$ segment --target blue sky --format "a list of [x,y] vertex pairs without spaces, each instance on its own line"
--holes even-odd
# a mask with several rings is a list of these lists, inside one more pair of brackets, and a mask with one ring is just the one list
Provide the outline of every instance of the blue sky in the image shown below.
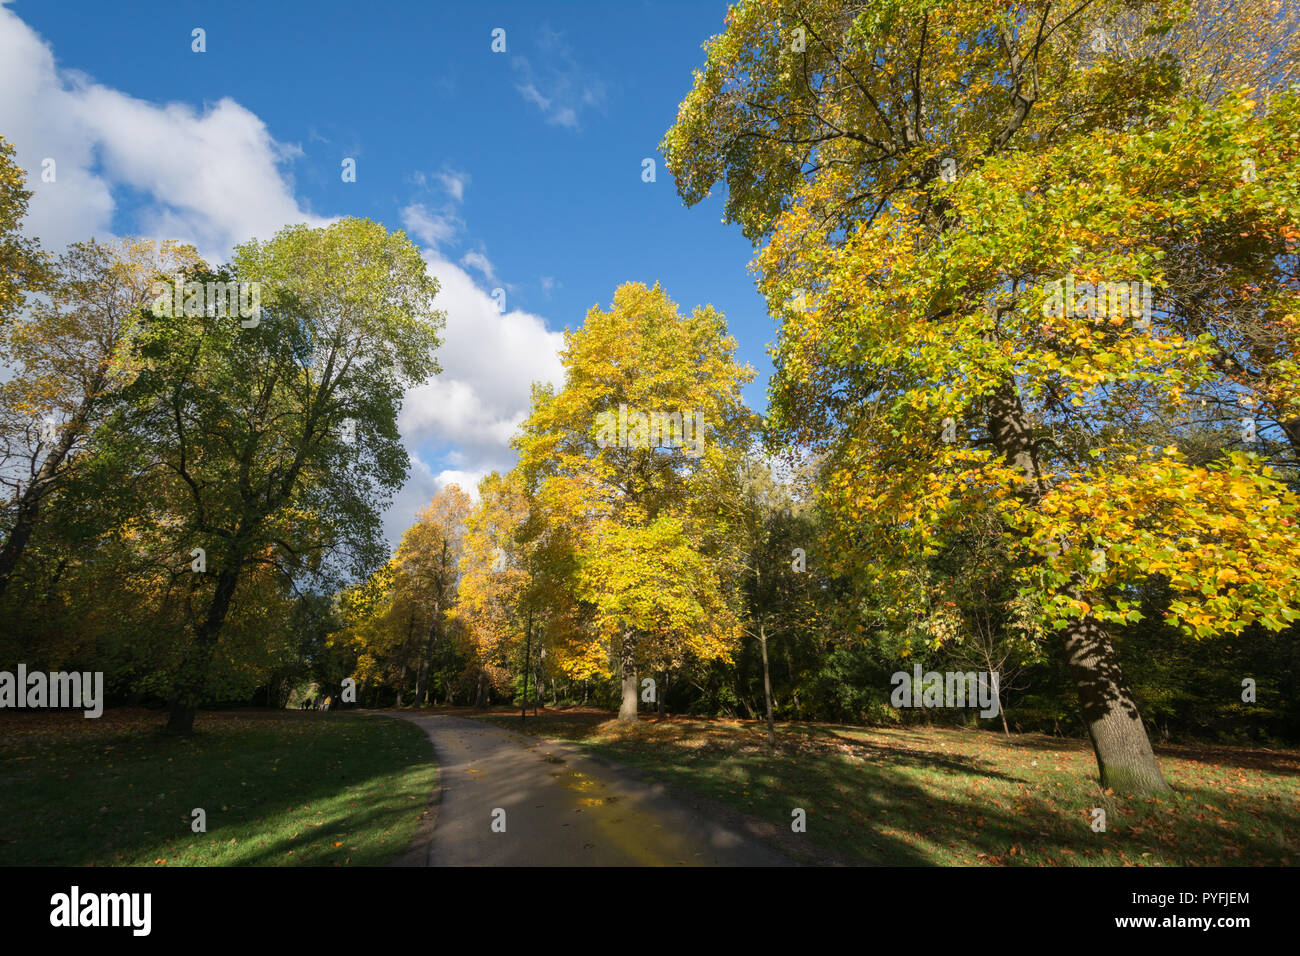
[[[27,227],[49,245],[127,233],[189,240],[217,260],[238,240],[267,237],[283,224],[358,214],[407,230],[444,286],[449,321],[442,382],[410,394],[402,425],[416,467],[386,520],[392,539],[439,484],[451,479],[470,485],[482,471],[511,464],[507,435],[526,405],[528,379],[555,377],[559,329],[578,326],[592,304],[606,305],[620,282],[658,280],[684,309],[707,301],[725,312],[742,359],[758,371],[745,396],[752,408],[763,409],[774,327],[746,269],[753,250],[735,226],[723,226],[719,195],[687,210],[656,149],[704,56],[700,45],[723,28],[725,2],[536,3],[144,2],[0,2],[0,132],[13,142],[35,193]],[[487,297],[497,286],[506,290],[506,316],[496,316]],[[40,162],[49,156],[58,162],[56,183],[40,183]],[[356,183],[341,181],[341,161],[356,159]],[[505,29],[506,53],[492,53],[492,30]],[[656,160],[657,181],[642,182],[642,160]],[[205,30],[206,53],[191,51],[195,27]]]

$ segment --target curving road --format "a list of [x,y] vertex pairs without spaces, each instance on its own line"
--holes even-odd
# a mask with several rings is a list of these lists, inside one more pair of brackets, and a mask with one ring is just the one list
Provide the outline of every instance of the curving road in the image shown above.
[[792,865],[792,861],[744,830],[745,826],[709,819],[691,804],[668,794],[660,784],[642,782],[631,772],[566,745],[518,734],[484,722],[445,715],[402,714],[396,714],[420,726],[430,738],[439,769],[441,796],[432,828],[425,827],[403,864],[438,866],[559,866]]

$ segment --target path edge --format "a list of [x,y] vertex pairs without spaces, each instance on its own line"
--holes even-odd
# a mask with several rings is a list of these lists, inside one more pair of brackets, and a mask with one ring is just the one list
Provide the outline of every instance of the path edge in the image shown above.
[[401,720],[413,724],[425,734],[430,750],[431,758],[438,775],[438,782],[432,790],[418,826],[407,848],[401,856],[386,865],[392,867],[432,867],[433,844],[436,826],[444,789],[441,767],[430,731],[411,716],[381,710],[365,712],[372,715]]

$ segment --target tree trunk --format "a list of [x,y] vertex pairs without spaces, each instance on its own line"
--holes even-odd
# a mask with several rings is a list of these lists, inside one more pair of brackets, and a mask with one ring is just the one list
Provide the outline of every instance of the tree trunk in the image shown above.
[[[1064,630],[1063,647],[1093,744],[1102,785],[1124,794],[1142,795],[1171,792],[1164,779],[1132,696],[1125,684],[1117,656],[1107,632],[1092,616],[1071,622]],[[1021,495],[1032,505],[1044,494],[1036,452],[1018,392],[1013,382],[1007,382],[991,397],[988,430],[998,450],[1024,473]]]
[[[36,527],[42,501],[50,491],[79,434],[85,429],[88,412],[88,402],[82,402],[68,422],[62,427],[58,439],[45,457],[32,481],[19,497],[13,526],[0,549],[0,595],[4,594],[12,575]],[[102,387],[102,374],[92,387],[96,390]]]
[[1064,648],[1071,673],[1075,681],[1099,768],[1101,786],[1129,795],[1145,795],[1172,792],[1163,777],[1136,706],[1120,671],[1117,655],[1106,630],[1090,616],[1071,623],[1064,631]]
[[444,535],[442,540],[440,568],[434,586],[435,595],[433,618],[426,641],[417,678],[416,690],[414,704],[419,707],[425,701],[428,688],[427,680],[437,636],[439,620],[442,611],[448,560],[448,543]]
[[634,722],[638,720],[637,713],[638,709],[636,664],[635,657],[636,641],[635,634],[629,630],[624,635],[620,648],[620,668],[622,684],[622,696],[618,719],[625,722]]
[[765,629],[765,622],[760,622],[760,643],[763,668],[767,729],[768,727],[768,744],[770,750],[775,748],[775,735],[773,715],[771,683]]
[[413,706],[418,707],[422,706],[426,699],[427,689],[427,678],[429,663],[427,656],[421,662],[417,675],[417,679],[415,693],[413,701]]
[[1300,418],[1293,418],[1280,421],[1279,423],[1285,434],[1292,449],[1293,457],[1300,462]]
[[187,649],[171,695],[169,719],[165,729],[170,733],[187,734],[192,732],[198,705],[201,701],[218,636],[228,612],[238,582],[238,569],[242,563],[242,556],[233,556],[231,565],[219,573],[216,590],[206,616],[193,641]]
[[521,698],[521,723],[526,722],[526,716],[528,700],[529,674],[531,667],[531,625],[526,627],[526,642],[523,675],[524,680],[522,697]]

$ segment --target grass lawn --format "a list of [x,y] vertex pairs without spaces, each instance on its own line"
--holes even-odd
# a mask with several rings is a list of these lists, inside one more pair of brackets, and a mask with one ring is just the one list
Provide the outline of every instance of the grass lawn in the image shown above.
[[[7,711],[0,719],[0,865],[383,865],[405,852],[437,779],[428,738],[419,728],[404,721],[351,714],[281,711],[200,712],[193,737],[173,737],[158,733],[166,715],[142,710],[109,710],[96,720],[76,714]],[[205,809],[207,833],[191,832],[192,809]]]
[[[1176,794],[1170,799],[1123,800],[1098,788],[1094,756],[1088,742],[1030,734],[1007,737],[993,731],[929,728],[869,728],[813,723],[778,724],[778,753],[767,755],[764,724],[746,721],[673,718],[622,725],[603,712],[557,710],[521,725],[517,715],[469,713],[509,728],[582,745],[672,785],[702,794],[781,827],[789,827],[794,807],[807,811],[807,841],[821,848],[825,858],[848,862],[915,865],[1292,865],[1300,863],[1300,752],[1213,746],[1159,746],[1156,752]],[[1106,809],[1106,832],[1092,832],[1092,808]]]

